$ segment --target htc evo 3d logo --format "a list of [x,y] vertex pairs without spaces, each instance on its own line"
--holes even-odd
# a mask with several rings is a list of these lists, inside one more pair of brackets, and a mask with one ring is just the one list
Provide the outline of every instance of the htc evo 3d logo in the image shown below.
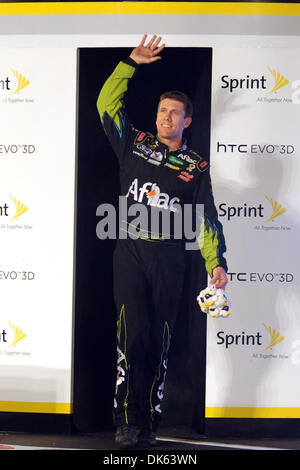
[[221,78],[222,83],[221,88],[228,89],[230,93],[240,90],[265,90],[269,95],[279,90],[288,84],[289,80],[283,75],[279,72],[274,69],[267,67],[269,72],[272,77],[272,85],[269,84],[270,80],[269,76],[262,75],[259,77],[255,77],[248,75],[242,78],[238,78],[227,75],[223,75]]
[[279,156],[283,157],[295,155],[295,148],[293,145],[289,144],[255,143],[226,143],[218,141],[216,143],[216,152],[224,154],[228,156],[234,155],[251,156]]
[[5,91],[10,92],[11,95],[15,95],[21,91],[30,84],[30,82],[23,74],[16,70],[11,68],[10,70],[11,72],[12,73],[7,76],[2,78],[0,78],[0,91]]

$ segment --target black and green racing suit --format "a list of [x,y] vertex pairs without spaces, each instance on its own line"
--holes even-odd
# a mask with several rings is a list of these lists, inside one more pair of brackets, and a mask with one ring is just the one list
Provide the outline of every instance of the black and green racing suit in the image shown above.
[[203,158],[183,144],[177,151],[171,150],[155,136],[148,132],[135,129],[128,119],[125,109],[124,98],[129,83],[139,66],[128,57],[119,63],[100,91],[97,104],[102,126],[119,160],[121,193],[128,206],[127,217],[122,222],[114,256],[114,295],[118,313],[117,330],[118,371],[114,406],[114,425],[130,424],[147,429],[156,428],[161,416],[161,406],[170,340],[181,298],[185,271],[185,256],[186,242],[183,229],[179,230],[173,218],[169,224],[167,233],[159,222],[153,229],[151,224],[136,224],[136,203],[144,209],[151,220],[155,211],[175,217],[178,213],[178,207],[204,205],[204,215],[199,223],[198,241],[207,271],[211,276],[214,267],[221,266],[228,270],[223,254],[226,250],[222,227],[218,220],[212,193],[208,164]]

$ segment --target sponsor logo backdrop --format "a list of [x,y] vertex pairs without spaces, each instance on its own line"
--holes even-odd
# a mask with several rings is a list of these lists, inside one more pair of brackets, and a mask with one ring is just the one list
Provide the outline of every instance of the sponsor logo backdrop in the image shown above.
[[[216,202],[227,240],[230,285],[227,289],[233,305],[233,316],[227,319],[208,319],[207,357],[206,416],[211,417],[300,417],[299,379],[300,347],[298,240],[299,236],[299,177],[300,49],[272,49],[223,49],[213,48],[213,59],[211,161],[211,170]],[[0,64],[0,104],[1,122],[0,145],[0,212],[1,252],[0,281],[1,286],[0,371],[5,379],[0,386],[0,410],[15,411],[15,402],[55,404],[50,410],[70,410],[71,395],[73,265],[75,166],[76,49],[36,49],[2,49]]]
[[0,63],[0,231],[1,237],[0,260],[1,311],[0,322],[0,371],[2,379],[0,387],[0,411],[17,411],[70,412],[71,396],[73,264],[75,170],[76,51],[71,49],[12,49],[2,49]]
[[299,285],[299,183],[300,171],[299,158],[300,142],[299,131],[300,107],[298,103],[300,69],[299,65],[300,49],[217,49],[213,53],[211,163],[211,171],[216,203],[226,236],[230,283],[228,293],[232,301],[233,315],[227,319],[208,319],[206,415],[211,417],[299,417],[300,406],[298,369],[299,365],[300,330],[299,307],[300,300]]

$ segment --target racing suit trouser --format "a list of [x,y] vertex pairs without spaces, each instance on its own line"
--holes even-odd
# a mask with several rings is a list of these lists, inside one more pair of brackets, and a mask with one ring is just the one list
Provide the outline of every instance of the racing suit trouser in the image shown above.
[[118,240],[114,256],[114,292],[118,318],[117,323],[117,379],[114,406],[114,425],[119,426],[125,424],[135,425],[140,429],[149,429],[156,430],[161,416],[161,401],[163,397],[164,382],[167,368],[167,359],[172,332],[181,301],[185,269],[184,249],[180,246],[167,245],[138,239],[134,240]]

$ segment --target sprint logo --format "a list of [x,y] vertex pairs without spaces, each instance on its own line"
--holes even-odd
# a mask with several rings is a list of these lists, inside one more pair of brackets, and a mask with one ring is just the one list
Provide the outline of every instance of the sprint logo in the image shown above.
[[276,201],[266,195],[264,196],[270,205],[272,210],[271,215],[269,211],[265,215],[266,207],[261,203],[255,206],[245,203],[239,206],[229,206],[225,203],[219,204],[219,217],[225,217],[229,221],[235,218],[247,218],[260,219],[266,222],[272,221],[286,212],[286,208]]
[[10,326],[13,333],[13,339],[9,346],[10,347],[15,345],[21,341],[26,338],[26,334],[17,326],[9,322],[8,322]]
[[22,202],[18,200],[14,197],[10,195],[10,197],[14,203],[15,207],[15,212],[14,216],[10,219],[10,221],[14,221],[15,220],[28,211],[28,207],[25,206]]
[[271,327],[264,324],[263,325],[267,331],[270,337],[270,341],[268,345],[264,349],[264,351],[271,349],[280,343],[285,340],[284,336],[281,336],[281,334]]
[[[270,80],[270,76],[262,74],[261,76],[252,76],[249,74],[242,78],[231,77],[230,75],[223,75],[221,78],[221,88],[226,89],[231,93],[241,90],[260,90],[264,91],[269,94],[272,94],[289,84],[289,80],[277,70],[267,67],[268,70],[273,78],[272,85],[269,84]],[[270,92],[268,90],[271,88]]]
[[12,72],[17,81],[17,83],[16,87],[14,91],[12,91],[12,94],[15,94],[21,91],[22,90],[30,84],[30,81],[24,76],[19,72],[17,70],[11,69]]
[[276,201],[272,201],[274,200],[265,195],[266,200],[269,202],[272,208],[272,215],[265,221],[267,222],[271,221],[278,217],[286,212],[286,208],[285,208],[280,204]]
[[0,91],[8,92],[12,95],[16,95],[20,92],[30,84],[30,82],[27,77],[25,77],[22,73],[12,68],[10,69],[11,73],[12,74],[9,74],[5,77],[0,77]]
[[14,196],[10,195],[10,197],[13,203],[13,207],[11,202],[9,205],[7,202],[0,204],[0,218],[8,217],[9,218],[9,222],[12,222],[16,220],[21,216],[28,211],[28,207],[22,202],[14,197]]
[[274,85],[269,94],[273,93],[277,91],[285,86],[289,83],[289,80],[287,79],[282,75],[274,69],[271,69],[269,66],[268,69],[272,75],[274,79]]
[[262,347],[264,351],[271,350],[285,340],[285,337],[281,335],[281,333],[277,331],[273,328],[263,323],[265,329],[264,331],[268,333],[267,340],[266,335],[259,331],[249,334],[244,331],[238,334],[227,334],[223,331],[219,331],[217,334],[217,344],[225,346],[227,350],[235,346],[244,347]]
[[26,338],[26,333],[20,328],[14,324],[8,321],[9,326],[10,330],[4,329],[0,332],[0,344],[2,343],[9,347],[9,348],[16,345],[17,344]]

